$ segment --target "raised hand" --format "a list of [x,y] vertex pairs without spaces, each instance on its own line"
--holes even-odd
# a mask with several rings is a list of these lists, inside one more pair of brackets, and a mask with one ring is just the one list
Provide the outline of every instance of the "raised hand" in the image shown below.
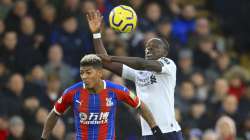
[[97,11],[89,11],[86,16],[87,16],[87,20],[88,20],[89,27],[92,33],[95,33],[100,32],[103,18],[100,13],[99,10],[95,10]]

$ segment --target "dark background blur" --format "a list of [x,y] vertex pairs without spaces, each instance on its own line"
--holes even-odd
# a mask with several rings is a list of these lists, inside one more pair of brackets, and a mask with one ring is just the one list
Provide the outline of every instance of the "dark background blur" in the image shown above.
[[[182,128],[186,140],[250,140],[250,84],[249,80],[250,66],[250,0],[133,0],[127,1],[121,0],[19,0],[0,0],[0,140],[32,140],[39,139],[42,131],[43,124],[54,103],[66,87],[79,80],[79,59],[87,53],[93,53],[92,35],[89,30],[85,15],[88,10],[99,9],[104,16],[105,24],[102,31],[104,44],[109,53],[113,55],[144,57],[144,44],[150,37],[160,37],[168,40],[171,46],[169,57],[175,61],[178,67],[176,93],[175,92],[176,117]],[[111,9],[115,6],[121,4],[131,5],[135,10],[139,20],[136,32],[125,34],[117,33],[108,26],[108,16]],[[133,110],[121,104],[117,112],[117,140],[134,140],[139,139],[140,133],[139,117]],[[68,113],[57,124],[51,135],[51,140],[74,140],[74,127],[72,114]],[[134,85],[105,70],[105,78],[127,86],[134,91]]]

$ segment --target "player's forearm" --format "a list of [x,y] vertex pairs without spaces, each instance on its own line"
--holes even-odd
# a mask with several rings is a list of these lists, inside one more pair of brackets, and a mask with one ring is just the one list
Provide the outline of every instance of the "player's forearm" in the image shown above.
[[103,44],[103,42],[101,38],[95,38],[93,39],[95,52],[98,54],[104,54],[108,55],[106,50]]
[[45,123],[44,126],[41,138],[45,139],[46,140],[48,139],[49,135],[53,129],[59,117],[56,113],[52,110],[49,114]]
[[156,125],[157,127],[157,125],[151,112],[145,104],[141,101],[141,105],[140,106],[137,110],[140,115],[145,119],[148,124],[149,124],[150,128],[154,128]]

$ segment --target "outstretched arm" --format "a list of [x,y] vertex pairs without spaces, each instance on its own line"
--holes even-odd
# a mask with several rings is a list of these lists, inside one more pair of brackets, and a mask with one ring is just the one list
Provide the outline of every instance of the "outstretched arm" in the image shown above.
[[[96,11],[91,11],[87,14],[87,18],[89,26],[90,29],[93,34],[93,38],[94,46],[96,53],[99,54],[108,55],[106,50],[103,44],[103,42],[101,36],[101,30],[102,20],[103,18],[98,10]],[[103,62],[105,68],[121,76],[122,74],[122,64],[118,63],[115,63]]]
[[47,140],[49,136],[49,135],[53,129],[59,117],[54,111],[53,109],[49,114],[45,123],[44,126],[41,138],[43,140]]

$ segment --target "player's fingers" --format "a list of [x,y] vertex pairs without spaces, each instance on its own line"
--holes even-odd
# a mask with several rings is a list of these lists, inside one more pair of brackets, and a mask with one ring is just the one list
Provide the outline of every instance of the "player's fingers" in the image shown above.
[[86,14],[87,20],[90,21],[90,18],[88,14]]
[[100,11],[98,10],[96,10],[97,16],[100,17],[101,17]]
[[94,18],[97,19],[98,17],[98,15],[95,11],[94,13]]
[[89,16],[91,21],[93,18],[93,10],[91,10],[90,12],[89,10]]

